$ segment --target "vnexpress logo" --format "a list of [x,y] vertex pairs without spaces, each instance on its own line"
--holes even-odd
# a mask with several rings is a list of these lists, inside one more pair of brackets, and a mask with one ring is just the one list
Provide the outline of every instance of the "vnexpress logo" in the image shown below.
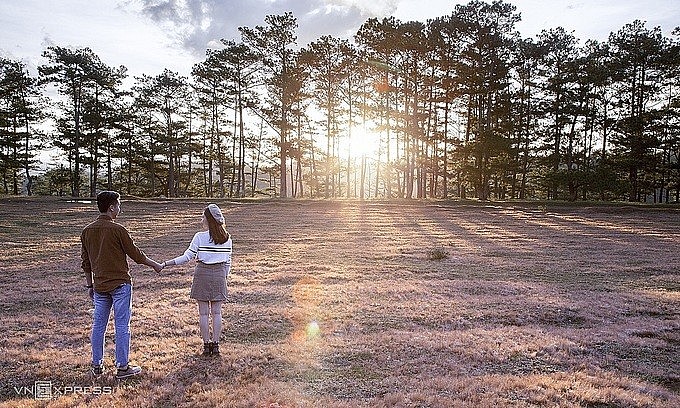
[[35,381],[33,386],[29,387],[25,386],[19,387],[14,387],[14,391],[19,395],[24,396],[31,396],[37,400],[51,400],[53,397],[53,391],[52,381]]
[[23,386],[21,387],[14,387],[14,390],[18,396],[32,397],[36,400],[50,400],[58,398],[65,395],[77,394],[86,395],[96,395],[113,394],[114,388],[110,386],[64,386],[54,385],[52,381],[35,381],[32,387]]
[[34,386],[34,398],[37,400],[52,400],[52,381],[35,381]]

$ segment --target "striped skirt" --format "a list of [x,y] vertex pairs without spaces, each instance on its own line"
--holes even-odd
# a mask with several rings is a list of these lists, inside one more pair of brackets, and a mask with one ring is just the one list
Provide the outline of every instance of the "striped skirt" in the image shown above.
[[197,262],[195,267],[191,289],[190,298],[200,301],[226,301],[227,287],[226,281],[229,273],[230,265],[225,263],[213,264],[206,264]]

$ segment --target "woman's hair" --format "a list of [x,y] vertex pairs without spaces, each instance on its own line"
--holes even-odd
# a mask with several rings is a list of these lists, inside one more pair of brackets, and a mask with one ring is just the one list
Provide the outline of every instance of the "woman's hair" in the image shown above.
[[115,205],[117,198],[119,200],[120,194],[114,191],[101,191],[97,196],[97,203],[98,209],[100,213],[106,213],[111,205]]
[[216,244],[221,244],[226,243],[229,238],[229,234],[226,230],[225,225],[222,223],[217,222],[211,213],[209,208],[205,208],[204,212],[204,216],[207,220],[209,233],[211,240]]

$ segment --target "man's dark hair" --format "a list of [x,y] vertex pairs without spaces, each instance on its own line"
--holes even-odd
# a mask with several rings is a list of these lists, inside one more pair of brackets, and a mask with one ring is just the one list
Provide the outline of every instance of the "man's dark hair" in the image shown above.
[[97,196],[97,205],[100,213],[106,213],[111,205],[114,205],[117,199],[119,199],[120,195],[118,192],[112,191],[101,191]]

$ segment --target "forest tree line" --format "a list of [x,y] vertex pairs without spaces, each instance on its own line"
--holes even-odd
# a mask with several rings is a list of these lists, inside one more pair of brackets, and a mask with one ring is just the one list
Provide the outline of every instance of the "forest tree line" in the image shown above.
[[[93,196],[99,189],[116,189],[127,195],[181,197],[252,197],[260,194],[284,197],[433,198],[611,200],[680,202],[680,44],[676,27],[671,38],[637,20],[610,34],[607,42],[581,41],[561,27],[543,30],[535,39],[521,37],[514,26],[521,20],[513,4],[475,1],[456,7],[450,15],[422,22],[403,22],[393,17],[366,20],[352,40],[324,36],[302,48],[296,44],[297,19],[290,13],[266,16],[262,26],[240,27],[240,41],[222,39],[222,49],[207,49],[205,59],[193,67],[189,78],[167,69],[158,75],[135,77],[130,87],[126,68],[107,66],[90,48],[47,47],[37,77],[31,76],[24,62],[0,58],[0,193]],[[368,137],[379,148],[375,154],[354,154],[352,149],[365,144]]]

